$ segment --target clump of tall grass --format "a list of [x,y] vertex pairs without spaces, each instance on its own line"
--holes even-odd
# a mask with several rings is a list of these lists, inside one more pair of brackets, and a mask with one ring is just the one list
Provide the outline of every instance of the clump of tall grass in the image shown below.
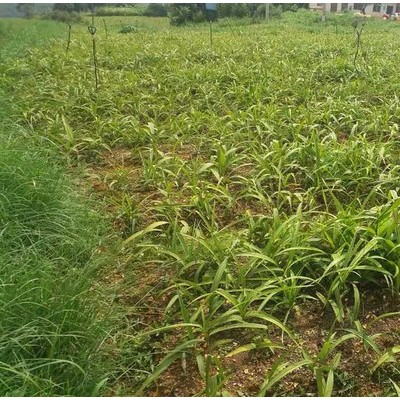
[[89,395],[97,391],[101,377],[96,361],[99,346],[104,338],[104,327],[98,315],[99,303],[91,287],[96,273],[95,250],[99,240],[99,225],[96,218],[72,191],[70,182],[64,177],[62,168],[56,167],[49,157],[31,145],[8,139],[0,138],[0,282],[0,395],[5,396]]

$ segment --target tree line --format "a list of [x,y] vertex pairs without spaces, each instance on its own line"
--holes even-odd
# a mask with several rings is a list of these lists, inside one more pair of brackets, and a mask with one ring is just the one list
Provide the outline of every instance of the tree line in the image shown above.
[[[78,14],[84,12],[95,12],[99,15],[139,15],[155,17],[169,17],[172,25],[183,25],[189,23],[194,23],[223,18],[264,18],[267,5],[258,3],[221,3],[217,4],[216,12],[207,12],[205,3],[171,3],[169,4],[157,3],[144,4],[110,3],[95,4],[91,3],[55,3],[52,8],[53,16],[65,16],[65,14]],[[308,8],[308,3],[275,3],[270,5],[270,17],[279,16],[281,12],[290,11],[296,12],[298,8]],[[17,5],[17,10],[28,18],[35,14],[35,4],[31,3],[21,3]]]

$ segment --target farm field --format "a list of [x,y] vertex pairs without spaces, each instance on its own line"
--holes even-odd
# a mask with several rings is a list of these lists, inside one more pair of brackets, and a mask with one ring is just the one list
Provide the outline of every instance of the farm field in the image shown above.
[[[0,382],[0,394],[195,396],[400,396],[400,302],[400,236],[399,213],[400,168],[399,101],[400,81],[396,78],[400,57],[397,46],[400,24],[370,20],[365,23],[358,57],[352,16],[329,17],[324,24],[312,13],[298,11],[267,23],[222,20],[213,24],[212,43],[208,24],[171,28],[166,18],[126,17],[95,17],[98,88],[93,69],[92,38],[85,23],[72,26],[70,44],[66,24],[44,21],[0,20],[0,32],[10,32],[18,24],[26,24],[26,36],[18,34],[0,36],[2,48],[0,91],[3,117],[0,158],[0,186],[6,200],[0,200],[0,235],[11,238],[4,252],[4,295],[0,295],[0,312],[8,317],[0,349],[0,367],[7,371],[7,379]],[[18,259],[19,271],[30,271],[20,293],[39,292],[24,302],[33,305],[24,320],[13,319],[13,287],[18,283],[12,271],[19,253],[30,260]],[[55,198],[39,197],[34,208],[22,200],[20,209],[10,207],[10,198],[31,198],[37,179],[43,176],[43,194],[54,193]],[[40,307],[42,282],[59,286],[70,295],[54,297],[56,287],[48,289],[47,315]],[[11,190],[15,173],[29,186],[29,192]],[[42,234],[34,215],[46,216],[49,228]],[[70,308],[77,310],[74,326],[66,326]],[[54,298],[60,299],[57,317],[50,313]],[[30,339],[40,327],[43,336],[39,344]],[[12,225],[12,217],[26,214],[31,217]],[[41,356],[35,353],[42,342],[49,345]],[[21,347],[10,339],[21,331]],[[21,149],[21,161],[12,155],[15,148]],[[32,323],[35,319],[49,321],[43,325]],[[43,364],[28,363],[40,356]],[[21,43],[21,51],[13,51],[15,43]]]

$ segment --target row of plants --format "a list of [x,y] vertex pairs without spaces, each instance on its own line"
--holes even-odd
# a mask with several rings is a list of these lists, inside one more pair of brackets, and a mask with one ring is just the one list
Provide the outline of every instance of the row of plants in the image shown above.
[[[391,79],[399,61],[395,48],[396,26],[382,30],[379,23],[364,25],[360,58],[355,59],[355,32],[350,20],[337,29],[335,24],[308,24],[286,17],[266,25],[246,26],[215,23],[211,45],[207,26],[137,30],[138,36],[120,34],[97,27],[96,40],[100,84],[93,86],[92,41],[88,33],[78,27],[73,30],[69,50],[65,53],[65,40],[53,41],[46,54],[34,49],[13,65],[13,99],[20,121],[36,137],[43,136],[69,157],[70,163],[83,169],[99,200],[104,201],[123,242],[116,260],[121,295],[118,300],[126,312],[117,335],[112,338],[121,367],[113,383],[121,394],[175,394],[236,395],[311,394],[323,396],[361,393],[372,384],[387,396],[398,392],[398,337],[399,245],[399,151],[396,81]],[[380,305],[368,308],[375,296]],[[184,384],[190,374],[191,385]]]

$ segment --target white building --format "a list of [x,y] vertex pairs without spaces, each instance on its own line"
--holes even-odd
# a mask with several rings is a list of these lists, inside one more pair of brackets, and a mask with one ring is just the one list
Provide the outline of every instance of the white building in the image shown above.
[[[342,12],[346,10],[353,11],[361,11],[366,3],[309,3],[310,10],[330,12]],[[366,14],[376,16],[381,16],[386,13],[389,14],[396,13],[400,13],[400,3],[367,3],[365,10]]]

